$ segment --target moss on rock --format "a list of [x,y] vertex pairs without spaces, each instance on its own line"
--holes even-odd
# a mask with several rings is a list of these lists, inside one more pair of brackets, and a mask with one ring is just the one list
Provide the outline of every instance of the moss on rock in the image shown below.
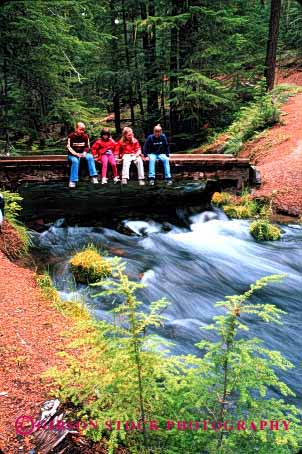
[[279,240],[281,236],[281,230],[276,226],[270,223],[268,220],[265,219],[253,221],[250,227],[250,232],[251,234],[256,240],[261,241],[268,241]]
[[225,213],[228,217],[238,219],[245,219],[249,218],[253,216],[253,214],[250,209],[246,206],[227,205],[223,207]]
[[69,262],[71,267],[71,270],[77,282],[86,283],[93,283],[103,279],[110,275],[112,271],[110,263],[101,256],[97,250],[93,247],[90,246],[82,251],[76,254],[71,258]]
[[230,203],[231,197],[231,196],[229,193],[225,192],[220,192],[222,193],[216,192],[215,192],[212,197],[212,203],[217,206],[222,206]]

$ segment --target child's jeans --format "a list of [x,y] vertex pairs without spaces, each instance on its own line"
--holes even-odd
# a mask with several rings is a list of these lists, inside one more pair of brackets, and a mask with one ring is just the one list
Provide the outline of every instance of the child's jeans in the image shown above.
[[102,177],[106,177],[107,173],[107,169],[108,163],[109,162],[112,168],[114,178],[118,176],[118,173],[115,158],[113,154],[104,154],[101,156],[102,168]]
[[94,159],[91,153],[87,153],[85,157],[81,158],[79,158],[73,155],[68,155],[68,160],[71,161],[71,166],[70,181],[73,182],[78,182],[79,180],[79,171],[80,159],[86,159],[88,166],[89,175],[92,177],[96,177],[97,173]]
[[132,161],[137,166],[138,174],[138,179],[143,181],[144,177],[144,168],[143,161],[141,157],[142,156],[137,156],[134,154],[125,154],[123,157],[122,179],[129,179],[129,171],[131,163]]
[[148,154],[149,160],[149,180],[151,177],[151,179],[155,178],[155,164],[157,159],[158,159],[163,162],[164,172],[164,178],[167,179],[171,179],[171,177],[169,159],[165,154],[160,154],[158,155],[150,153],[152,154]]

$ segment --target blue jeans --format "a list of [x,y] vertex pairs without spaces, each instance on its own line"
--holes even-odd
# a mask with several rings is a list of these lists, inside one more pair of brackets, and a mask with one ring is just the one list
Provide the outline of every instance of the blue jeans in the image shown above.
[[86,157],[84,158],[79,158],[73,155],[68,155],[68,160],[71,161],[71,166],[70,181],[73,182],[78,182],[79,180],[79,171],[80,159],[86,159],[88,166],[89,175],[92,176],[97,176],[97,173],[94,159],[91,153],[87,153]]
[[149,159],[149,178],[155,178],[155,164],[157,159],[158,159],[163,163],[164,171],[164,178],[166,179],[170,179],[171,177],[169,159],[165,154],[160,154],[158,155],[154,154],[150,154],[148,155]]

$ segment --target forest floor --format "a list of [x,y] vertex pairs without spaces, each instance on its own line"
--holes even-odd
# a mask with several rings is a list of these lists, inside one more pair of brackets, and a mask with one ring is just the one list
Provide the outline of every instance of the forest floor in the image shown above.
[[[296,216],[302,216],[302,94],[300,93],[294,96],[289,97],[288,101],[281,107],[281,122],[271,128],[264,131],[246,143],[239,156],[251,158],[251,163],[257,166],[261,175],[261,184],[260,188],[254,191],[255,197],[261,197],[270,198],[274,190],[274,207],[278,212]],[[287,71],[278,72],[277,77],[277,84],[285,83],[302,86],[302,72],[294,68]],[[209,153],[220,150],[228,137],[222,133],[213,144],[209,145],[205,148],[201,148],[198,152]]]
[[18,452],[27,453],[31,443],[25,438],[16,436],[15,424],[17,416],[26,415],[36,418],[40,413],[40,405],[50,397],[50,385],[41,381],[41,374],[53,365],[60,363],[56,353],[60,351],[64,345],[65,341],[61,333],[69,327],[71,323],[69,319],[60,314],[42,295],[40,290],[37,286],[34,272],[11,262],[3,253],[3,249],[9,249],[14,244],[14,236],[13,229],[6,223],[0,236],[0,321],[0,417],[0,452],[6,454],[14,454]]
[[[281,121],[280,123],[265,131],[256,138],[247,143],[239,157],[249,157],[252,163],[256,165],[260,172],[261,176],[261,187],[255,191],[255,197],[271,197],[274,190],[275,191],[274,204],[275,209],[279,212],[297,216],[302,216],[302,93],[299,93],[291,98],[282,106]],[[302,72],[293,71],[286,75],[278,75],[278,83],[289,83],[302,86]]]

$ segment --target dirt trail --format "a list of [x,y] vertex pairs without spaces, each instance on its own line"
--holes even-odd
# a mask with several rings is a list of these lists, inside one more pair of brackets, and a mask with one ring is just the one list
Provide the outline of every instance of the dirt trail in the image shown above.
[[242,157],[250,157],[252,161],[260,171],[262,180],[261,186],[256,192],[256,196],[270,197],[273,191],[277,191],[274,200],[274,204],[277,210],[291,215],[302,216],[302,94],[300,93],[293,97],[290,97],[287,103],[282,106],[281,124],[275,126],[261,134],[258,138],[246,144],[240,155]]
[[[64,339],[61,334],[71,324],[70,319],[64,317],[48,302],[43,298],[40,291],[35,282],[34,273],[13,263],[0,251],[0,390],[0,452],[7,454],[13,454],[17,452],[28,452],[26,440],[16,439],[15,422],[17,417],[21,415],[29,415],[35,418],[40,414],[40,406],[49,396],[50,387],[41,382],[41,374],[51,366],[61,363],[56,354],[64,346]],[[22,445],[25,450],[17,451]]]

